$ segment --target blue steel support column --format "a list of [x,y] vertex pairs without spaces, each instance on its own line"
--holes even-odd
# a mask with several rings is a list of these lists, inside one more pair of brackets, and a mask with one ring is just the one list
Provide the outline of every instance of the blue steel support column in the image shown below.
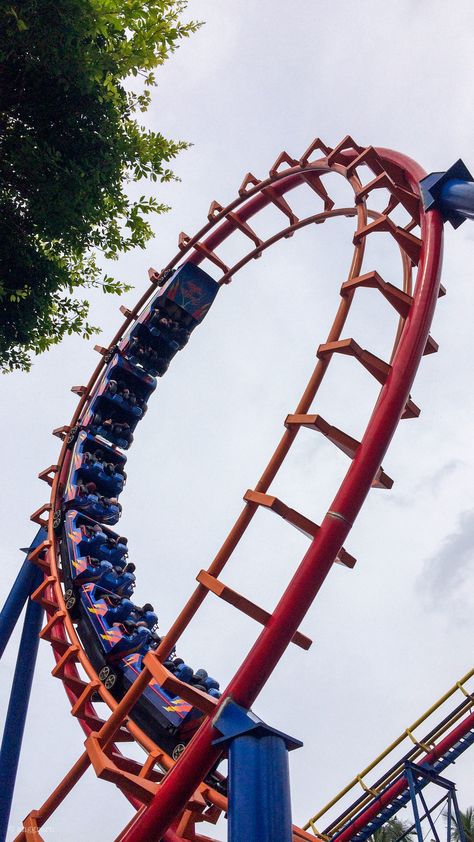
[[[453,788],[450,794],[448,810],[449,820],[449,827],[451,827],[452,821],[452,809],[454,806],[454,809],[458,842],[466,842],[466,837],[462,821],[461,812],[458,804],[455,786],[453,784]],[[451,838],[450,830],[447,837],[450,842]]]
[[[408,782],[415,822],[413,826],[416,830],[418,841],[423,842],[424,838],[421,825],[422,819],[428,819],[433,837],[435,842],[440,841],[431,813],[442,802],[437,802],[433,807],[428,807],[422,792],[427,783],[431,783],[445,790],[448,794],[440,801],[447,800],[447,842],[451,842],[452,811],[453,807],[456,819],[456,828],[458,832],[459,842],[466,842],[456,795],[456,788],[453,782],[439,775],[429,764],[421,765],[405,762],[405,774]],[[417,800],[418,795],[424,809],[424,814],[420,817]],[[413,828],[411,828],[403,834],[408,835]]]
[[269,727],[251,712],[245,710],[229,699],[222,707],[214,722],[215,727],[224,735],[214,743],[228,743],[228,780],[229,784],[228,837],[229,842],[292,842],[291,806],[288,761],[288,751],[303,744]]
[[467,219],[474,219],[474,179],[460,158],[454,165],[444,172],[433,172],[420,181],[420,187],[425,210],[435,208],[441,212],[444,222],[449,221],[456,229]]
[[[2,655],[7,644],[25,603],[34,589],[33,583],[37,574],[37,568],[29,561],[27,557],[23,563],[0,614],[0,659]],[[26,552],[29,553],[34,549],[46,538],[47,534],[45,529],[41,527],[31,545]]]
[[[0,842],[4,842],[6,836],[25,724],[39,641],[38,637],[42,622],[43,610],[41,605],[30,600],[27,607],[7,713],[0,753]],[[35,580],[36,586],[40,585],[43,573],[37,568]]]
[[[35,666],[43,615],[42,605],[27,599],[33,591],[42,582],[43,572],[26,559],[15,582],[0,617],[2,621],[2,644],[4,649],[26,599],[28,601],[9,701],[0,753],[0,842],[5,842],[22,742]],[[41,528],[28,551],[35,548],[44,539],[45,533]]]
[[414,814],[415,826],[418,842],[424,842],[417,802],[415,782],[413,773],[410,767],[406,769],[406,775],[408,779],[409,788],[413,812]]

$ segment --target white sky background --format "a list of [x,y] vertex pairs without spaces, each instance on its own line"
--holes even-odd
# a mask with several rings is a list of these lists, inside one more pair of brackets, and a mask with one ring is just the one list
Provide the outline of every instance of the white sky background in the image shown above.
[[[402,423],[383,465],[395,482],[392,492],[372,491],[346,545],[359,561],[354,571],[335,567],[301,628],[315,641],[308,653],[291,646],[255,705],[257,714],[305,743],[291,758],[293,820],[301,824],[472,666],[473,606],[472,588],[474,521],[473,500],[471,318],[473,303],[474,227],[468,223],[456,232],[447,227],[443,279],[449,295],[440,301],[432,332],[441,350],[423,361],[412,395],[423,412],[418,420]],[[358,143],[391,147],[418,159],[428,171],[445,169],[460,157],[473,170],[473,55],[474,6],[469,2],[337,2],[307,1],[192,0],[189,15],[207,22],[162,69],[147,122],[166,136],[191,140],[195,145],[174,164],[183,182],[158,188],[158,198],[173,205],[171,213],[156,220],[157,237],[146,251],[128,255],[111,268],[136,288],[122,303],[131,304],[145,289],[149,264],[161,269],[175,253],[179,231],[193,234],[204,223],[211,200],[230,202],[248,169],[263,179],[282,148],[298,158],[317,134],[331,146],[350,133]],[[310,228],[266,253],[222,292],[206,321],[161,381],[130,453],[121,531],[128,536],[137,571],[137,602],[153,599],[164,631],[191,592],[195,574],[208,564],[240,510],[242,494],[257,481],[312,370],[316,346],[324,341],[351,258],[352,221]],[[76,400],[69,387],[87,381],[97,360],[90,344],[71,338],[36,362],[30,375],[11,375],[2,380],[4,498],[0,539],[5,574],[0,584],[1,598],[7,594],[21,560],[17,547],[26,545],[35,533],[28,516],[47,499],[47,489],[35,475],[57,459],[60,444],[49,432],[70,419]],[[71,716],[61,684],[49,675],[54,663],[49,646],[41,642],[11,824],[13,837],[21,817],[41,804],[82,751],[82,731]],[[269,610],[274,606],[308,541],[281,521],[261,511],[221,578]],[[321,519],[347,466],[346,458],[321,437],[304,430],[271,491],[316,521]],[[203,666],[225,685],[258,633],[254,624],[211,596],[178,649],[195,668]],[[43,837],[67,842],[112,840],[132,813],[119,791],[89,773],[49,823]],[[377,392],[372,379],[347,357],[339,359],[312,409],[357,437]],[[396,327],[388,306],[367,290],[358,298],[346,334],[381,356],[389,354],[387,329]],[[400,265],[395,250],[380,237],[369,249],[365,271],[378,267],[385,279],[399,283]],[[91,296],[93,321],[102,325],[105,345],[119,325],[118,300],[98,294]],[[467,752],[446,774],[457,782],[461,805],[474,804],[474,757]],[[2,696],[5,707],[16,652],[11,645],[2,662]]]

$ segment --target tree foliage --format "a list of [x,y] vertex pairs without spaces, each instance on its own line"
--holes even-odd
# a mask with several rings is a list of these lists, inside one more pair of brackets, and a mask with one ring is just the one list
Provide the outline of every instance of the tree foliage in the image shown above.
[[180,22],[187,0],[15,0],[0,0],[0,369],[30,368],[30,353],[38,353],[59,342],[66,333],[77,333],[87,337],[97,330],[88,321],[89,304],[79,295],[84,288],[102,286],[103,292],[121,292],[128,288],[119,280],[104,275],[96,260],[97,249],[112,260],[135,246],[143,246],[152,234],[147,214],[165,212],[168,207],[145,195],[132,202],[127,193],[128,183],[146,179],[161,183],[176,178],[168,164],[187,143],[170,141],[158,132],[143,129],[138,116],[148,108],[156,70],[199,24]]
[[385,824],[374,832],[370,838],[370,842],[395,842],[403,836],[404,842],[411,842],[413,835],[412,833],[406,833],[410,825],[397,818],[392,818]]
[[[474,842],[474,808],[471,806],[466,809],[466,811],[460,811],[461,825],[465,841],[466,842]],[[451,838],[452,842],[460,842],[461,838],[460,829],[453,811],[452,818],[452,827]],[[445,812],[445,819],[447,816]]]

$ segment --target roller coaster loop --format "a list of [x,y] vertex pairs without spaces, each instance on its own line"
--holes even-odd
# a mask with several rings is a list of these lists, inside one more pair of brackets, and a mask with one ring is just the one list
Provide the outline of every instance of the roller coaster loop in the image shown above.
[[[335,561],[351,568],[356,562],[343,545],[371,487],[390,489],[392,481],[380,466],[400,419],[416,418],[420,411],[409,394],[422,357],[438,350],[429,330],[437,299],[445,292],[440,284],[443,220],[449,218],[446,195],[450,196],[449,212],[469,216],[469,172],[426,175],[420,166],[404,155],[386,149],[360,146],[349,136],[332,149],[317,138],[298,160],[282,151],[264,179],[247,173],[235,199],[225,207],[213,200],[204,226],[194,236],[180,234],[177,253],[160,273],[150,269],[150,287],[132,309],[121,307],[125,322],[107,347],[97,347],[101,358],[87,385],[72,387],[80,400],[71,421],[53,432],[63,441],[57,462],[38,474],[51,488],[51,497],[30,517],[47,535],[27,556],[41,572],[41,580],[30,598],[46,611],[46,622],[38,636],[51,644],[55,661],[53,675],[63,682],[72,710],[86,734],[85,750],[43,805],[29,813],[16,840],[41,840],[40,830],[90,765],[98,777],[115,784],[136,808],[135,816],[119,837],[123,842],[209,840],[195,829],[198,822],[215,823],[228,806],[225,793],[212,773],[223,752],[215,722],[228,698],[248,711],[291,641],[307,650],[312,643],[298,628]],[[206,260],[220,274],[217,284],[204,273],[199,276],[207,286],[224,287],[246,265],[276,243],[306,227],[339,217],[354,218],[353,256],[346,280],[342,283],[336,315],[325,340],[318,348],[316,366],[294,412],[286,416],[282,438],[256,486],[244,493],[244,507],[208,569],[198,572],[196,589],[157,647],[150,644],[132,683],[112,692],[113,669],[97,669],[73,611],[77,596],[62,586],[72,561],[66,550],[65,517],[74,517],[66,503],[74,457],[89,435],[107,437],[95,412],[113,373],[120,368],[141,380],[151,394],[159,370],[144,372],[139,356],[133,355],[155,306],[179,293],[179,279]],[[169,658],[175,645],[210,592],[264,626],[221,697],[180,679]],[[269,612],[225,584],[219,577],[253,518],[262,509],[268,509],[308,535],[309,547],[277,605]],[[271,484],[302,427],[321,434],[349,457],[349,468],[319,525],[269,493]],[[310,410],[335,354],[354,358],[381,386],[374,407],[368,407],[366,429],[359,441]],[[382,297],[399,318],[390,359],[384,361],[343,332],[348,313],[367,288]],[[200,711],[200,726],[179,756],[171,756],[168,740],[152,737],[134,712],[144,706],[153,686],[189,710]],[[383,279],[373,266],[363,266],[367,237],[385,232],[400,254],[402,275],[399,286]],[[328,173],[346,179],[355,196],[349,207],[336,207],[323,182]],[[317,203],[313,214],[299,220],[287,195],[297,186],[307,187]],[[265,240],[258,234],[258,214],[269,205],[278,210],[281,221],[278,231]],[[236,232],[248,245],[234,265],[226,266],[218,247]],[[382,189],[389,200],[382,214],[366,206],[371,193]],[[133,740],[145,751],[143,763],[129,757],[116,746]],[[123,466],[121,451],[133,440],[128,436],[114,444],[115,459]],[[105,703],[110,713],[103,720],[93,707],[96,697]],[[315,838],[305,830],[293,826],[293,841]],[[194,327],[206,315],[191,312]],[[426,178],[422,204],[419,181]]]

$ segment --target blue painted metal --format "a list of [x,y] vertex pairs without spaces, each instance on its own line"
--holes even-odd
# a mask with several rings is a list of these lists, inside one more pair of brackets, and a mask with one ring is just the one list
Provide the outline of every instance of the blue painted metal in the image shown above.
[[291,804],[288,759],[288,751],[301,746],[301,742],[268,726],[253,713],[242,708],[229,698],[224,704],[213,722],[215,728],[224,735],[213,744],[228,744],[228,780],[229,784],[228,837],[229,842],[292,842]]
[[[33,583],[36,576],[38,568],[33,565],[26,557],[8,596],[0,614],[0,659],[3,653],[22,610],[30,594],[34,590]],[[39,545],[47,536],[45,528],[40,528],[29,548],[22,551],[29,553]]]
[[[408,789],[395,798],[395,800],[382,809],[375,819],[371,821],[359,832],[353,835],[352,842],[364,842],[379,828],[395,815],[410,802],[410,793]],[[474,727],[453,746],[447,752],[447,753],[430,765],[431,773],[439,773],[445,769],[451,764],[465,751],[474,744]],[[420,789],[425,786],[431,781],[426,777],[417,783]],[[341,833],[351,823],[349,822],[341,828]],[[333,837],[333,842],[337,842],[338,834]],[[382,789],[380,794],[384,794]]]
[[440,211],[444,222],[449,221],[455,229],[467,219],[474,219],[474,178],[460,158],[454,165],[444,172],[433,172],[420,181],[420,187],[425,210],[436,208]]
[[410,798],[411,799],[414,816],[416,833],[417,833],[418,842],[424,842],[423,835],[416,796],[415,781],[411,770],[408,766],[406,773],[408,779]]
[[[451,842],[451,824],[453,807],[460,842],[465,842],[465,835],[462,825],[461,816],[456,795],[456,788],[454,783],[436,773],[431,766],[422,766],[406,762],[405,767],[405,774],[408,780],[410,797],[413,811],[418,842],[424,842],[424,836],[421,824],[421,818],[426,818],[429,823],[432,836],[434,842],[441,842],[439,835],[432,817],[433,807],[428,807],[422,791],[428,782],[446,790],[446,795],[447,811],[446,838],[447,842]],[[419,798],[424,809],[424,814],[420,819],[417,798]]]
[[[0,842],[5,842],[21,747],[36,659],[43,614],[43,606],[29,600],[27,607],[18,653],[0,752]],[[3,651],[25,603],[32,592],[41,583],[43,576],[42,571],[26,559],[14,584],[0,616],[1,645]],[[40,529],[30,547],[28,553],[41,543],[46,534],[44,529]]]

